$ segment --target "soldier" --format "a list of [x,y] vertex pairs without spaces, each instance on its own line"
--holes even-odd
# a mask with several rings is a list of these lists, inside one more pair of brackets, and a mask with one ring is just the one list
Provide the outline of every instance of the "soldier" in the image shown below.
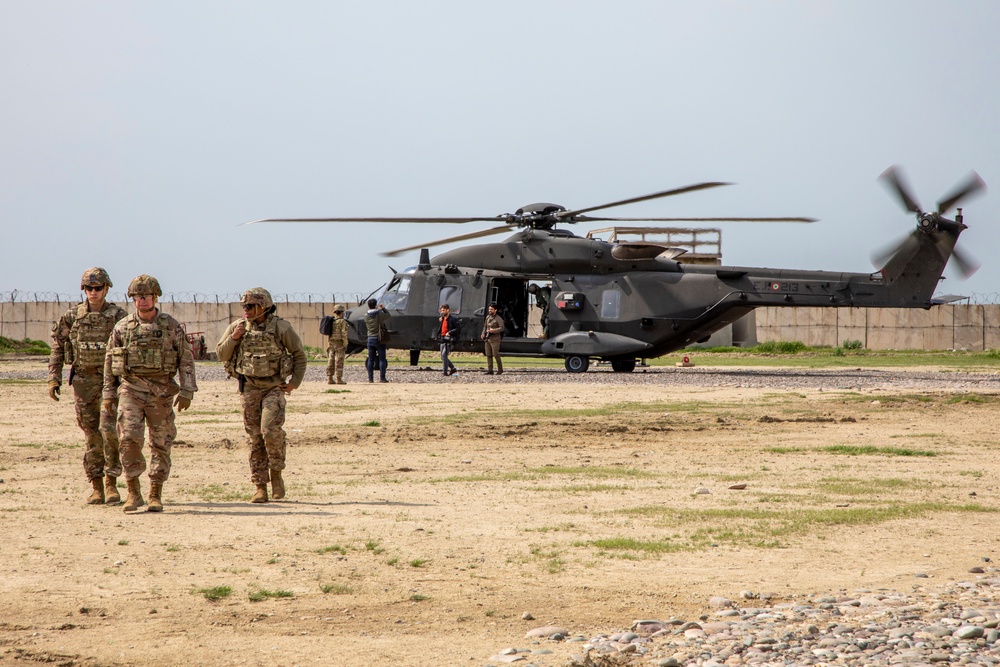
[[[328,347],[329,359],[327,369],[328,384],[347,384],[343,379],[343,371],[345,359],[346,348],[348,341],[348,324],[343,315],[345,309],[338,303],[334,309],[334,313],[331,333],[329,337]],[[334,373],[337,379],[334,383]]]
[[78,425],[84,433],[87,444],[82,464],[93,489],[87,500],[87,504],[115,504],[121,501],[116,482],[121,473],[118,438],[115,429],[115,413],[118,401],[113,401],[107,410],[102,410],[102,397],[104,361],[108,339],[116,323],[127,315],[127,311],[105,299],[112,284],[106,269],[94,267],[83,272],[80,289],[86,292],[86,300],[69,309],[52,327],[52,349],[49,361],[48,393],[51,398],[58,402],[64,363],[71,365],[69,384],[73,387]]
[[536,306],[541,310],[540,321],[542,332],[540,338],[548,338],[549,329],[548,328],[548,306],[551,299],[551,285],[540,286],[534,283],[528,286],[528,293],[535,295]]
[[306,357],[302,343],[290,323],[275,315],[276,308],[268,291],[258,287],[247,291],[240,297],[245,317],[231,323],[217,345],[217,354],[231,374],[238,377],[245,431],[247,435],[251,481],[256,487],[251,503],[268,503],[268,482],[270,482],[273,499],[280,500],[286,496],[281,472],[286,466],[286,434],[282,427],[285,420],[286,395],[301,385],[306,369]]
[[497,375],[503,374],[502,361],[500,355],[500,346],[502,338],[502,333],[504,329],[504,321],[497,313],[497,304],[491,303],[488,307],[488,313],[484,321],[484,326],[482,336],[484,343],[484,352],[487,358],[488,369],[486,375],[493,375],[493,361],[495,357],[497,367]]
[[387,366],[387,346],[380,333],[387,321],[391,317],[383,304],[378,303],[376,299],[370,298],[367,303],[369,308],[364,317],[367,334],[367,346],[368,356],[365,363],[369,383],[374,382],[374,371],[378,369],[380,376],[380,382],[385,383],[389,382],[386,376]]
[[122,463],[127,481],[128,496],[122,510],[132,513],[145,504],[141,494],[139,477],[147,468],[143,451],[144,430],[148,429],[151,461],[149,469],[149,512],[162,512],[162,486],[169,476],[171,465],[171,448],[176,435],[174,405],[181,411],[188,409],[197,389],[193,356],[183,328],[176,319],[159,311],[156,304],[163,291],[155,277],[143,274],[133,279],[128,288],[128,295],[134,302],[137,311],[123,319],[115,326],[109,339],[104,369],[104,404],[108,411],[116,396],[119,402],[117,421]]

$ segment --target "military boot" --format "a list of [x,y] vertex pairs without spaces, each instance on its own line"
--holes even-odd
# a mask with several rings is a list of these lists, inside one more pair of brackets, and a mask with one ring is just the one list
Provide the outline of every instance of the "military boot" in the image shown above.
[[148,510],[150,512],[163,512],[163,507],[161,498],[163,482],[151,482],[150,487],[150,494]]
[[270,470],[270,477],[272,489],[272,495],[273,499],[278,500],[285,498],[285,489],[282,478],[281,471],[277,470]]
[[104,504],[105,500],[104,487],[103,489],[102,479],[100,477],[91,479],[93,490],[87,500],[87,504]]
[[117,488],[117,478],[108,475],[105,479],[105,500],[106,504],[117,504],[121,502],[121,497]]
[[268,503],[268,492],[266,484],[256,484],[256,490],[250,501],[252,503]]
[[327,373],[327,384],[334,384],[333,375],[332,373]]
[[127,484],[128,496],[123,507],[123,512],[133,512],[145,504],[141,494],[141,490],[139,478],[127,479]]
[[336,384],[341,385],[346,384],[346,381],[343,380],[343,371],[341,370],[336,373]]

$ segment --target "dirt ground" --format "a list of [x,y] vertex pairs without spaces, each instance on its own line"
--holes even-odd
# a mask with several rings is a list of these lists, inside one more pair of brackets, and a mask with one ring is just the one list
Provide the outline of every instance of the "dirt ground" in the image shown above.
[[[999,561],[1000,459],[996,455],[1000,396],[938,388],[842,390],[690,387],[655,381],[602,383],[594,371],[574,383],[508,373],[496,382],[403,381],[370,385],[353,369],[344,388],[308,381],[288,399],[288,499],[254,506],[234,382],[202,378],[192,409],[179,415],[172,475],[164,489],[165,513],[124,515],[120,506],[87,506],[81,440],[68,390],[59,404],[48,399],[42,379],[19,379],[9,371],[44,370],[44,360],[0,362],[0,664],[119,665],[486,665],[504,648],[531,645],[527,630],[555,624],[583,637],[627,628],[635,619],[694,619],[708,612],[710,597],[765,593],[771,603],[858,589],[929,590]],[[553,654],[531,658],[539,665],[564,665],[580,644],[542,641]],[[206,593],[225,586],[231,593],[212,601]]]

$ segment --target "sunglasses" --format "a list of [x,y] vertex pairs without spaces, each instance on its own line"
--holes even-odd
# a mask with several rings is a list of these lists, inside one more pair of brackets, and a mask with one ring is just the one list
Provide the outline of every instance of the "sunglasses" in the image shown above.
[[86,285],[88,286],[84,286],[85,291],[89,292],[94,291],[100,291],[106,288],[104,287],[106,286],[94,286]]
[[241,308],[245,311],[250,311],[256,308],[258,304],[243,304]]

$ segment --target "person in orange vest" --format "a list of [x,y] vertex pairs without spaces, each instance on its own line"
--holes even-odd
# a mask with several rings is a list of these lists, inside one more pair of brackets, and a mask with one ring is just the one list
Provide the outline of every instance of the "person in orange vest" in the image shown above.
[[449,304],[442,304],[439,309],[440,315],[436,332],[436,337],[440,343],[440,353],[443,366],[443,372],[444,376],[448,376],[457,374],[457,370],[455,366],[448,357],[450,353],[455,341],[459,340],[461,328],[458,319],[451,315]]

